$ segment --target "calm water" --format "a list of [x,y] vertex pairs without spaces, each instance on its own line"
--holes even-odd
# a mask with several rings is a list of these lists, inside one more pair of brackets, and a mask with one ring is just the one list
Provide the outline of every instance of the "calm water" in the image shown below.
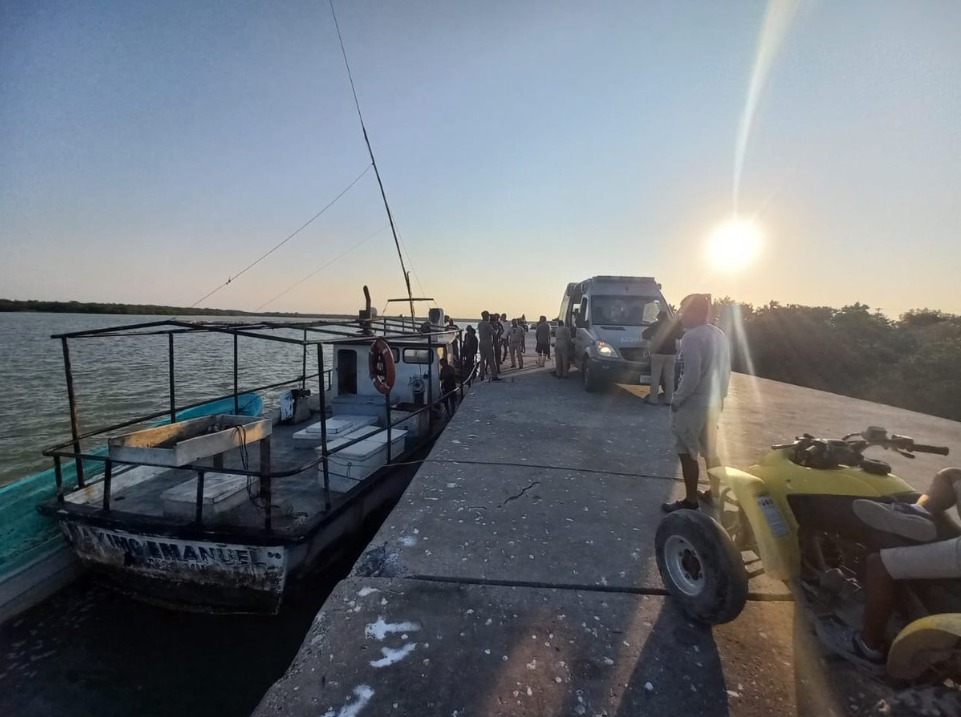
[[0,626],[0,715],[12,717],[247,717],[273,683],[280,678],[299,648],[313,618],[337,581],[346,575],[370,534],[349,546],[348,552],[309,582],[299,585],[278,616],[223,616],[180,613],[140,604],[106,589],[85,577],[15,620]]
[[[248,716],[272,683],[281,676],[298,649],[312,619],[337,581],[342,579],[376,528],[376,521],[332,562],[293,590],[279,616],[217,616],[180,613],[143,605],[107,590],[85,578],[0,629],[0,715],[77,717]],[[62,349],[52,334],[148,321],[157,317],[0,313],[0,484],[51,466],[40,450],[70,437]],[[81,426],[84,431],[167,408],[168,382],[166,336],[75,341],[70,343]],[[178,406],[232,391],[233,344],[230,336],[177,337],[176,389]],[[300,375],[302,359],[299,347],[240,338],[241,390]],[[268,406],[275,405],[279,389],[264,397]],[[316,371],[316,353],[308,364],[308,372]]]
[[[70,438],[70,424],[61,343],[50,335],[112,326],[141,323],[170,317],[13,313],[0,313],[0,485],[52,466],[52,461],[41,454],[42,449]],[[166,336],[71,340],[70,347],[81,432],[102,427],[168,408],[168,357]],[[233,391],[233,344],[231,336],[209,334],[176,337],[175,388],[178,407]],[[300,347],[242,337],[238,344],[241,390],[298,376],[303,365]],[[280,388],[265,396],[268,407],[275,407]],[[316,353],[308,357],[308,374],[316,371]],[[251,317],[205,317],[211,319],[249,321]],[[292,337],[301,338],[303,333],[290,331]],[[329,366],[330,352],[325,355],[325,366]]]

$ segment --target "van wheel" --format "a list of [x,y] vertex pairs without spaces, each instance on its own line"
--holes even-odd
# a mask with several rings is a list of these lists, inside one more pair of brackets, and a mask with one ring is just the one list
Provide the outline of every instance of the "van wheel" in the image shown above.
[[580,369],[585,390],[589,392],[596,392],[599,388],[599,382],[595,374],[596,372],[590,368],[590,364],[589,359],[585,356],[582,360]]

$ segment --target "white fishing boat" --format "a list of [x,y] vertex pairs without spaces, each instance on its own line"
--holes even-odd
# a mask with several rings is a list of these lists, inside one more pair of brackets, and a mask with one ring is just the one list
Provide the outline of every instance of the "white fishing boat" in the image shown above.
[[[368,303],[356,321],[240,324],[163,321],[55,336],[63,342],[73,436],[44,452],[55,460],[56,497],[40,505],[41,513],[56,519],[81,563],[114,587],[143,600],[180,608],[210,611],[277,612],[288,583],[316,567],[330,549],[398,500],[412,475],[409,462],[436,438],[449,418],[441,408],[440,358],[451,357],[457,332],[444,329],[444,311],[432,308],[427,326],[408,319],[375,319]],[[234,345],[234,395],[288,388],[278,416],[243,416],[239,410],[149,426],[154,416],[133,416],[123,423],[78,433],[80,408],[73,386],[70,344],[92,338],[125,340],[161,335],[169,336],[170,411],[177,416],[174,374],[178,351],[190,351],[192,340],[216,334]],[[241,387],[238,345],[269,340],[300,356],[301,375],[281,377],[269,386]],[[105,444],[108,451],[84,451],[84,444]],[[91,479],[90,464],[103,465]],[[334,364],[325,367],[325,346]]]
[[[400,496],[411,474],[409,460],[432,442],[448,418],[440,408],[439,359],[452,353],[458,333],[445,328],[444,311],[435,307],[420,324],[394,222],[355,93],[355,105],[407,288],[408,318],[376,318],[365,286],[365,307],[353,321],[223,323],[166,320],[57,335],[63,347],[72,436],[43,452],[55,461],[46,481],[56,483],[56,496],[48,498],[36,475],[0,496],[0,518],[14,515],[13,529],[0,532],[0,621],[55,591],[75,572],[76,562],[65,561],[61,541],[50,536],[50,518],[55,519],[81,564],[124,591],[154,602],[201,610],[277,611],[289,581],[315,567],[323,554]],[[145,336],[166,336],[169,353],[169,410],[82,432],[70,345],[95,338],[129,342]],[[233,388],[228,394],[222,376],[210,377],[208,401],[179,406],[174,372],[178,353],[209,351],[213,335],[233,344]],[[299,375],[279,377],[267,386],[242,386],[238,344],[249,341],[268,342],[299,354]],[[242,398],[246,394],[288,389],[279,416],[257,414]],[[212,401],[227,401],[228,410],[185,413]],[[23,507],[26,502],[37,503],[45,522]],[[286,243],[286,239],[234,277],[226,285]],[[332,354],[333,366],[324,366],[325,346]],[[108,362],[85,370],[111,371]],[[341,47],[352,90],[353,84],[342,40]],[[170,423],[157,425],[165,413]]]

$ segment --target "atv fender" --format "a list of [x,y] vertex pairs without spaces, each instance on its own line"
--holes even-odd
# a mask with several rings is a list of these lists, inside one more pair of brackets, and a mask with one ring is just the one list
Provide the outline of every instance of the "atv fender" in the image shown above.
[[799,575],[800,557],[795,526],[789,515],[785,513],[770,494],[765,483],[760,478],[740,470],[728,467],[718,467],[709,470],[710,475],[730,489],[751,526],[765,573],[774,579],[789,580]]
[[961,613],[945,613],[923,617],[912,622],[900,631],[890,648],[887,663],[887,673],[896,679],[913,680],[919,677],[929,669],[957,657],[961,643]]

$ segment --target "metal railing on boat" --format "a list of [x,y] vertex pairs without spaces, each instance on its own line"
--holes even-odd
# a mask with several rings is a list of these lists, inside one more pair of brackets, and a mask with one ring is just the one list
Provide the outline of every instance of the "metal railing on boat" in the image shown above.
[[[42,451],[54,460],[57,504],[64,504],[63,459],[75,461],[78,490],[86,487],[84,461],[103,464],[103,493],[100,508],[105,514],[111,514],[112,485],[115,465],[169,466],[141,461],[122,461],[101,453],[83,452],[80,447],[82,441],[169,415],[171,423],[176,422],[178,413],[205,405],[205,401],[177,407],[174,377],[174,335],[198,330],[195,325],[182,322],[151,322],[122,328],[140,335],[168,334],[169,368],[169,411],[161,411],[82,433],[79,428],[69,351],[66,343],[69,338],[115,336],[120,329],[104,329],[59,336],[63,345],[71,418],[71,438]],[[234,411],[239,412],[238,336],[303,345],[302,371],[299,376],[265,385],[244,389],[244,393],[263,391],[299,384],[304,389],[310,381],[317,380],[321,414],[325,415],[327,391],[331,389],[331,369],[325,368],[322,347],[325,341],[308,339],[308,332],[320,331],[326,336],[334,335],[348,340],[369,341],[371,334],[359,335],[335,328],[344,326],[342,322],[320,322],[309,326],[280,324],[269,327],[303,330],[303,340],[253,333],[267,324],[245,325],[241,327],[203,326],[205,331],[233,334],[234,352],[234,392],[215,400],[234,398]],[[322,471],[325,511],[332,508],[329,457],[366,439],[361,437],[342,443],[332,450],[327,447],[326,422],[321,420],[321,449],[313,460],[286,470],[270,470],[270,438],[261,441],[261,466],[259,470],[222,466],[222,458],[212,466],[184,465],[179,468],[196,473],[197,483],[194,523],[203,525],[205,474],[214,471],[260,480],[260,497],[264,506],[264,531],[272,531],[272,480],[292,477],[312,468]],[[428,412],[428,434],[432,435],[435,406],[440,406],[450,395],[459,391],[463,400],[465,386],[475,380],[479,367],[475,362],[468,376],[462,376],[459,387],[433,399],[432,362],[427,364],[428,390],[426,405],[412,411],[405,410],[402,418],[392,420],[391,394],[385,395],[387,465],[393,460],[391,439],[394,426]],[[386,317],[380,324],[383,334],[389,337],[396,330],[399,337],[427,339],[427,348],[432,351],[442,345],[433,343],[433,333],[449,335],[451,331],[444,331],[412,334],[402,329],[398,331]],[[307,347],[317,345],[317,372],[307,375]],[[458,331],[458,344],[462,346],[462,333]]]

